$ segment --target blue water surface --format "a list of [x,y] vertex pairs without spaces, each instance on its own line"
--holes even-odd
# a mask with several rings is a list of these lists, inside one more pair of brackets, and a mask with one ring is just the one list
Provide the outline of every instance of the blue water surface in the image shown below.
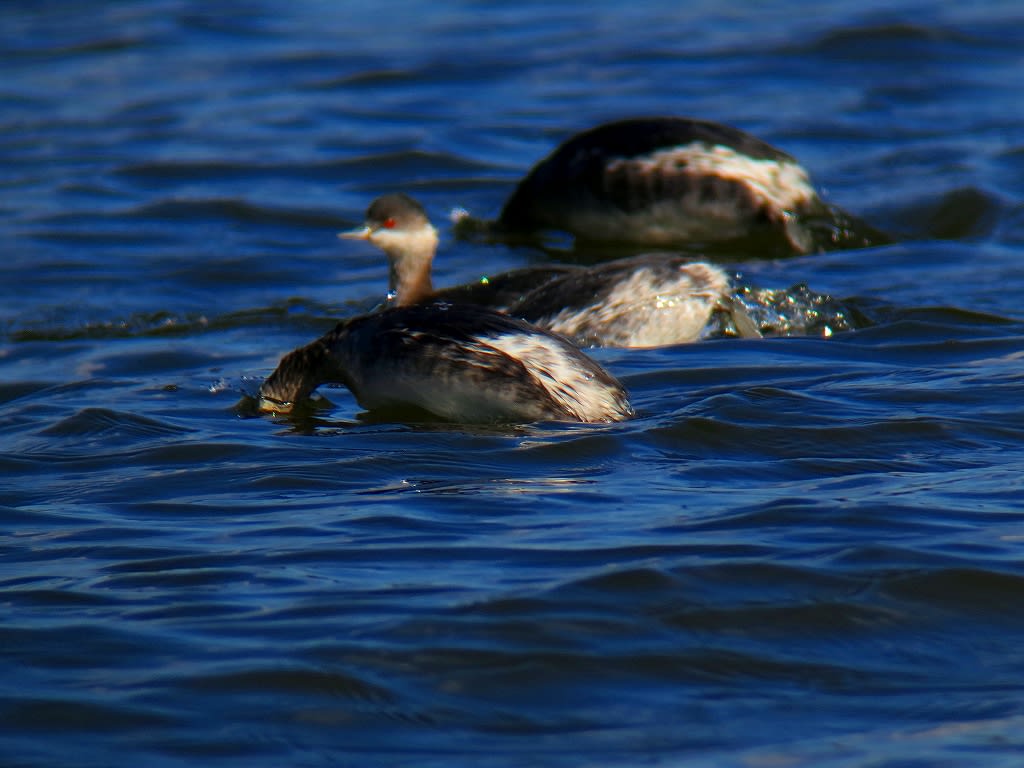
[[[1024,10],[1018,2],[770,2],[537,3],[122,0],[103,3],[51,0],[0,6],[0,551],[0,754],[3,765],[827,766],[1018,766],[1024,746],[1024,137]],[[380,252],[336,239],[379,193],[403,190],[421,199],[443,234],[435,281],[444,286],[566,254],[455,238],[446,217],[455,206],[493,218],[521,175],[571,133],[617,117],[683,114],[739,126],[801,159],[828,200],[893,235],[892,244],[782,259],[744,251],[716,256],[754,285],[782,288],[801,283],[851,302],[871,323],[833,338],[726,339],[657,349],[593,351],[630,389],[639,417],[623,424],[467,427],[368,420],[345,389],[324,387],[319,409],[299,419],[261,417],[240,406],[284,354],[382,297],[387,275]]]

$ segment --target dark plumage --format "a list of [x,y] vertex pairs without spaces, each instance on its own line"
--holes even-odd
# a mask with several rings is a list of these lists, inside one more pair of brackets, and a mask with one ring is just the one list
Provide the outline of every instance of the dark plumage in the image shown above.
[[500,274],[491,280],[435,291],[431,280],[432,263],[439,238],[421,206],[405,194],[384,195],[369,208],[365,227],[340,234],[344,238],[367,239],[387,253],[390,267],[389,302],[400,306],[420,302],[430,297],[452,303],[474,303],[514,315],[544,329],[565,336],[578,344],[592,346],[654,346],[698,340],[715,310],[731,308],[729,278],[719,267],[667,254],[640,256],[587,268],[558,265],[539,266]]
[[527,422],[549,420],[592,422],[618,421],[633,415],[624,387],[602,367],[563,338],[541,331],[525,322],[480,307],[430,303],[390,308],[345,320],[321,338],[286,355],[260,389],[264,410],[290,410],[291,405],[308,397],[321,383],[344,383],[364,408],[414,407],[454,422]]
[[564,338],[484,307],[431,300],[430,265],[438,239],[421,206],[410,197],[398,194],[381,197],[369,207],[365,226],[341,236],[367,240],[386,252],[389,260],[393,298],[387,308],[343,321],[325,336],[285,356],[260,390],[264,410],[288,410],[324,382],[344,383],[364,408],[413,407],[451,421],[468,422],[561,420],[604,422],[623,420],[633,414],[623,386],[597,363]]
[[667,246],[761,237],[778,240],[797,253],[828,247],[869,244],[880,236],[842,212],[823,203],[812,186],[807,173],[792,156],[739,129],[707,121],[675,117],[631,118],[598,126],[569,138],[529,172],[506,202],[493,231],[509,233],[560,229],[582,241]]

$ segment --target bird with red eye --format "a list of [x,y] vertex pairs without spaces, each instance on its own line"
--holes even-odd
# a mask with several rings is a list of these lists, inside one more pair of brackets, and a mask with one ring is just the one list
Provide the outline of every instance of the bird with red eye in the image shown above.
[[420,204],[402,192],[379,197],[367,209],[364,226],[338,233],[338,238],[365,240],[382,250],[388,257],[391,286],[404,286],[405,298],[411,303],[433,293],[429,269],[424,270],[422,265],[431,263],[439,241],[437,230],[433,227]]
[[622,383],[567,339],[505,314],[476,305],[434,300],[429,268],[439,239],[422,206],[405,194],[392,194],[376,199],[367,210],[365,227],[338,234],[342,237],[366,240],[387,253],[391,273],[390,285],[398,288],[382,308],[346,319],[322,337],[285,355],[260,388],[260,409],[285,414],[323,383],[343,383],[363,408],[417,420],[438,418],[461,423],[500,422],[520,423],[547,420],[601,423],[621,421],[634,415]]

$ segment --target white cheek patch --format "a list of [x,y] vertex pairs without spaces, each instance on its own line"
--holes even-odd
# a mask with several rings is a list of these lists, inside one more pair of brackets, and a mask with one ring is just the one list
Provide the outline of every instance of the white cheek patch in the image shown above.
[[388,253],[395,251],[420,252],[428,251],[432,252],[436,249],[439,240],[437,231],[432,226],[428,225],[413,230],[377,228],[369,238],[371,243]]

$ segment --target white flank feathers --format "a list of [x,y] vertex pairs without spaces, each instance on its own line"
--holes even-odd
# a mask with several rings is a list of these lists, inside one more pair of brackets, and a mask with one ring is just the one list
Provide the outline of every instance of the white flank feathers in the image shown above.
[[783,159],[756,159],[725,146],[694,142],[689,144],[656,151],[646,156],[613,160],[608,165],[609,171],[613,171],[623,164],[630,164],[649,172],[673,173],[685,169],[694,175],[714,176],[742,183],[754,192],[761,203],[778,210],[791,211],[813,199],[816,195],[805,170],[797,163]]
[[689,342],[699,339],[713,311],[730,292],[729,277],[718,267],[699,262],[681,265],[676,274],[666,278],[650,268],[642,267],[614,287],[608,295],[588,307],[565,309],[551,317],[538,319],[538,324],[556,333],[604,346],[649,347]]
[[575,351],[569,344],[565,350],[546,337],[513,333],[489,337],[482,337],[480,341],[521,362],[532,377],[568,412],[585,422],[604,421],[617,421],[623,419],[623,392],[608,387],[607,382],[594,380],[592,371],[580,364],[588,359],[580,353],[579,359],[567,353],[567,349]]

